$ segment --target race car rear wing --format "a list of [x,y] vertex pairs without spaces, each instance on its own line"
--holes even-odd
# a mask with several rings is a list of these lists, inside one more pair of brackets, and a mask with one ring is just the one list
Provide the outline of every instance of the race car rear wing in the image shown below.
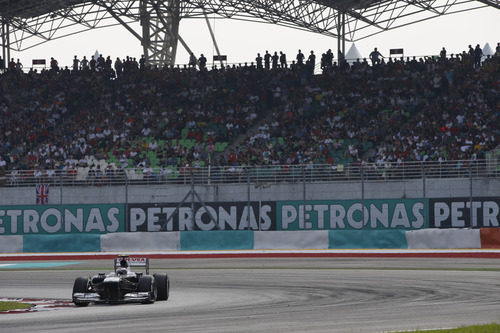
[[120,256],[114,259],[114,269],[115,273],[116,271],[120,266],[121,268],[121,262],[122,260],[126,260],[128,264],[129,267],[144,267],[145,269],[146,274],[149,274],[149,258],[145,257],[134,257],[124,256]]

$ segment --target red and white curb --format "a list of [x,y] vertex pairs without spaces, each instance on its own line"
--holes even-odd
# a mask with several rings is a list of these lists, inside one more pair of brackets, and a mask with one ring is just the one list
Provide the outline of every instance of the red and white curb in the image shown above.
[[49,311],[54,310],[58,310],[66,308],[71,308],[75,306],[71,300],[49,299],[23,298],[0,298],[0,301],[9,302],[14,302],[27,303],[32,305],[28,308],[22,309],[17,309],[5,311],[0,311],[0,314],[11,314],[32,312]]

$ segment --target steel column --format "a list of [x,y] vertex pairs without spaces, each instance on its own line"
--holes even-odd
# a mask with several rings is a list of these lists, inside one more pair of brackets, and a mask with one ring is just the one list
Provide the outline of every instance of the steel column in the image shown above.
[[141,0],[140,7],[140,21],[142,28],[142,40],[143,52],[149,65],[156,65],[160,66],[167,65],[174,65],[176,56],[177,46],[179,39],[179,34],[178,34],[180,18],[180,0],[170,0],[166,1],[150,0]]

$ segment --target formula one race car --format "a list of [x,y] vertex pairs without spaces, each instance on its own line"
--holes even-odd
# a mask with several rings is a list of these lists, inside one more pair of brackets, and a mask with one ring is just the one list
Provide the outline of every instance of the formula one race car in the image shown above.
[[[125,255],[121,255],[114,259],[114,271],[108,274],[102,273],[89,277],[77,277],[74,283],[72,298],[74,304],[78,306],[87,306],[90,302],[97,303],[117,303],[140,302],[146,304],[154,303],[156,300],[160,301],[169,299],[169,280],[167,274],[157,274],[149,275],[149,258],[144,258],[130,257]],[[145,267],[145,273],[131,271],[130,267]]]

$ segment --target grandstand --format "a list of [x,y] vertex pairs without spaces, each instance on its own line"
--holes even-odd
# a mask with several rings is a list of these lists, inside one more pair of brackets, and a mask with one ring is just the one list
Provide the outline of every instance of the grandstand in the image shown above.
[[[101,184],[104,180],[177,181],[189,172],[200,170],[211,176],[217,170],[240,170],[256,167],[254,174],[294,175],[291,179],[299,179],[304,170],[328,170],[329,179],[361,176],[360,170],[376,170],[371,177],[384,179],[396,169],[436,163],[459,166],[458,174],[472,164],[479,173],[489,175],[498,173],[499,108],[498,75],[500,66],[498,54],[482,63],[466,52],[443,59],[393,59],[374,66],[362,60],[321,65],[322,74],[312,75],[314,68],[292,62],[287,68],[260,69],[252,63],[208,69],[182,68],[173,66],[178,41],[189,50],[177,31],[181,18],[204,17],[210,14],[233,18],[252,18],[337,37],[339,54],[345,54],[345,42],[436,16],[487,6],[498,8],[498,1],[450,3],[433,2],[422,7],[419,3],[399,1],[333,2],[316,0],[302,5],[294,1],[262,2],[231,1],[223,6],[217,1],[74,1],[1,1],[3,60],[10,59],[9,49],[27,47],[90,29],[120,24],[136,36],[143,46],[145,58],[140,61],[127,57],[119,68],[110,61],[97,59],[97,67],[62,69],[53,60],[48,71],[23,73],[11,62],[0,78],[1,143],[0,162],[3,184],[14,186],[63,178],[74,184]],[[130,24],[139,20],[143,26],[142,35],[132,31]],[[159,30],[166,32],[160,39]]]
[[100,184],[108,180],[182,181],[178,176],[194,170],[260,167],[260,172],[283,175],[295,172],[293,179],[301,179],[299,165],[320,175],[326,170],[336,170],[329,178],[340,179],[360,175],[359,168],[372,172],[371,177],[383,179],[391,169],[405,168],[409,165],[453,163],[455,169],[473,163],[480,174],[497,174],[498,164],[497,155],[500,130],[496,124],[500,123],[499,80],[500,56],[489,57],[481,66],[474,66],[473,55],[464,54],[445,59],[404,59],[373,66],[361,61],[325,67],[322,75],[312,75],[306,65],[268,70],[247,66],[208,70],[172,67],[141,69],[130,63],[119,77],[111,70],[51,70],[25,74],[12,68],[0,77],[1,95],[0,99],[2,135],[1,155],[6,185],[31,184],[62,174],[76,184]]

